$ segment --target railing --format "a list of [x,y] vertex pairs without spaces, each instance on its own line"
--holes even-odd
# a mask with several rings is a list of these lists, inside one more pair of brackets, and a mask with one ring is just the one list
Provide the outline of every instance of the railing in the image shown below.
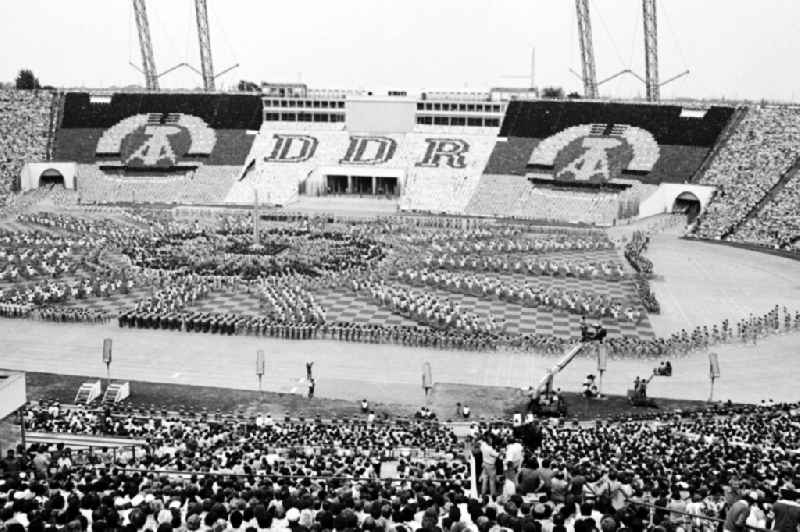
[[[694,531],[706,531],[719,529],[725,520],[721,518],[712,516],[694,514],[694,513],[671,509],[646,502],[627,499],[626,503],[649,508],[649,519],[650,525],[658,525],[658,523],[654,523],[654,517],[656,512],[662,512],[667,513],[671,521],[676,522],[671,516],[680,516],[681,519],[678,520],[685,530]],[[768,529],[744,524],[746,529],[758,532],[773,532]]]

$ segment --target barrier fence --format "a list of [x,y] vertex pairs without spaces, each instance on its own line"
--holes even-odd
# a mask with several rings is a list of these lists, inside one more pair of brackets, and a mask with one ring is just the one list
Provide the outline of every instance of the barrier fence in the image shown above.
[[[704,532],[709,531],[722,530],[725,520],[719,517],[704,515],[699,515],[694,513],[667,508],[642,501],[637,501],[630,498],[625,501],[629,504],[648,508],[649,512],[649,521],[650,525],[658,525],[655,521],[654,517],[657,512],[663,512],[667,514],[671,522],[680,525],[685,530],[695,532]],[[768,529],[746,524],[743,526],[748,530],[756,532],[773,532]]]

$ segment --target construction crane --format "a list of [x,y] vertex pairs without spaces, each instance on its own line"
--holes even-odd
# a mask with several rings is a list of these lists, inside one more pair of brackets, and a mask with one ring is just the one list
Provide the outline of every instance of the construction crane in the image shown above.
[[644,37],[645,57],[645,77],[646,97],[648,101],[655,102],[659,101],[660,97],[659,72],[658,65],[658,46],[656,0],[642,0],[643,12]]
[[146,86],[147,90],[158,90],[159,87],[155,64],[151,38],[145,3],[145,0],[133,0],[133,6],[138,33],[142,60],[142,72],[145,76]]
[[208,21],[206,0],[195,0],[196,17],[201,63],[201,73],[203,81],[204,91],[215,91],[215,79],[211,49],[209,25]]
[[581,56],[582,74],[581,78],[584,86],[584,97],[594,99],[598,97],[596,73],[592,36],[591,23],[588,0],[576,0],[578,32]]

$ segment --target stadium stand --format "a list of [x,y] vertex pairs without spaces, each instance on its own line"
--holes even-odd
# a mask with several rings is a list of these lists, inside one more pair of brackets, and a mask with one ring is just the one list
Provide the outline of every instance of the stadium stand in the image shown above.
[[[584,136],[625,138],[629,146],[641,145],[644,150],[652,150],[642,140],[652,136],[658,146],[658,153],[636,153],[623,175],[651,183],[688,181],[707,156],[734,112],[734,108],[714,107],[688,116],[680,106],[562,101],[510,102],[499,136],[507,141],[499,141],[486,169],[486,174],[508,174],[525,175],[529,170],[528,165],[532,155],[539,144],[545,142],[543,158],[550,161],[556,159],[559,153]],[[638,165],[637,159],[655,160],[654,164]]]
[[326,166],[337,166],[339,160],[347,150],[349,138],[345,131],[325,129],[315,130],[288,128],[275,129],[275,123],[265,123],[260,129],[241,175],[228,192],[225,201],[231,203],[253,203],[255,189],[258,193],[259,201],[279,205],[286,205],[296,200],[301,182],[305,181],[318,168]]
[[493,175],[485,174],[480,178],[477,188],[466,209],[467,214],[492,216],[510,212],[515,209],[518,199],[525,194],[531,185],[526,179],[515,175],[499,174]]
[[[798,524],[796,464],[798,404],[726,405],[675,412],[656,412],[629,419],[578,426],[535,424],[515,428],[504,422],[472,423],[465,438],[457,438],[450,425],[429,421],[351,419],[333,420],[277,420],[268,414],[235,417],[206,413],[197,417],[153,410],[68,408],[55,403],[28,405],[24,422],[37,441],[17,451],[11,449],[0,465],[8,494],[3,492],[5,527],[11,532],[62,527],[68,530],[264,530],[323,531],[327,530],[532,531],[543,530],[606,531],[715,530],[738,520],[735,530],[795,530]],[[120,437],[147,436],[147,452],[123,447],[90,453],[54,442],[82,434],[120,445]],[[55,435],[49,444],[43,429]]]
[[[440,129],[438,133],[415,132],[404,134],[372,135],[357,135],[331,128],[319,129],[275,128],[275,123],[264,123],[248,157],[242,177],[234,184],[225,201],[236,203],[247,203],[253,201],[253,189],[258,190],[260,201],[284,205],[295,201],[299,194],[322,195],[328,193],[327,174],[349,175],[357,171],[359,175],[370,174],[395,178],[400,189],[400,208],[406,210],[461,213],[472,196],[495,141],[493,135],[451,135]],[[367,151],[351,150],[352,144],[360,139]]]
[[466,214],[489,216],[509,217],[532,220],[603,225],[611,225],[619,214],[619,194],[612,192],[591,192],[534,185],[521,176],[511,175],[483,175],[466,209]]
[[67,93],[64,99],[63,115],[55,144],[55,157],[60,160],[79,162],[77,180],[81,201],[88,202],[147,201],[153,202],[221,203],[234,180],[239,174],[253,140],[253,134],[261,125],[261,100],[256,96],[214,94],[129,94],[117,93],[107,98],[99,98],[87,93]]
[[[463,213],[470,199],[475,193],[480,177],[496,141],[496,137],[489,135],[470,135],[460,134],[456,137],[470,147],[463,168],[454,168],[445,164],[438,165],[434,168],[423,168],[416,164],[410,165],[405,188],[400,204],[401,209],[432,212]],[[432,138],[429,134],[413,133],[407,136],[408,149],[411,154],[424,154],[427,148],[426,139]]]
[[11,192],[16,190],[20,172],[26,162],[44,160],[47,154],[48,132],[50,121],[50,109],[53,96],[50,91],[27,91],[7,89],[0,89],[0,205],[5,204]]
[[800,215],[797,208],[800,204],[800,170],[794,169],[788,176],[784,186],[768,197],[762,208],[751,217],[732,235],[731,240],[752,243],[765,246],[797,250],[797,245],[800,238]]
[[[774,188],[790,178],[790,171],[800,155],[800,108],[788,107],[763,106],[750,108],[735,131],[700,180],[700,184],[709,184],[719,188],[714,200],[700,219],[696,234],[702,238],[723,239],[731,235],[766,195]],[[758,224],[761,219],[756,215],[745,234],[755,236],[759,234]],[[760,241],[764,237],[756,237]]]
[[136,202],[147,203],[176,203],[181,204],[196,203],[219,204],[231,186],[235,175],[242,170],[240,166],[202,166],[186,174],[173,175],[138,173],[127,177],[121,172],[115,173],[102,170],[97,165],[82,164],[77,167],[80,183],[79,196],[82,203]]
[[617,214],[617,207],[616,194],[610,193],[587,193],[529,186],[524,195],[520,197],[515,209],[511,211],[512,216],[528,219],[532,219],[601,225],[611,225]]
[[707,159],[719,136],[725,129],[736,109],[716,106],[705,110],[687,110],[679,106],[587,102],[515,101],[510,103],[496,143],[476,190],[466,209],[469,214],[604,225],[610,225],[620,218],[630,218],[638,214],[638,204],[662,182],[688,182]]

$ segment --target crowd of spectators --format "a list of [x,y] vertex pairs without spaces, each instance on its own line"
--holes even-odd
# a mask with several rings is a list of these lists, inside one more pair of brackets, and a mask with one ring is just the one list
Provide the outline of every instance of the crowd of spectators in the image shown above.
[[[732,233],[756,205],[795,163],[800,155],[800,108],[784,106],[752,106],[701,178],[700,183],[717,187],[717,194],[701,217],[695,234],[703,238],[720,239]],[[763,222],[755,221],[753,229],[768,222]]]
[[797,209],[800,204],[800,171],[796,171],[793,175],[777,193],[751,218],[741,225],[735,233],[731,235],[730,240],[742,242],[753,243],[764,246],[792,251],[800,251],[800,214]]
[[45,160],[50,122],[50,108],[53,95],[50,91],[36,90],[17,90],[0,88],[0,207],[4,206],[9,199],[25,163]]
[[457,438],[447,424],[399,420],[277,420],[264,413],[245,419],[217,417],[66,408],[57,404],[30,404],[24,419],[28,430],[137,438],[145,442],[135,453],[128,449],[88,453],[60,445],[35,444],[9,451],[0,464],[0,519],[5,530],[135,531],[208,530],[264,530],[301,532],[352,530],[379,532],[441,531],[586,532],[677,532],[746,531],[749,526],[795,532],[800,518],[797,425],[800,420],[799,404],[722,405],[704,409],[651,414],[643,421],[597,422],[591,425],[474,423],[465,439]]

